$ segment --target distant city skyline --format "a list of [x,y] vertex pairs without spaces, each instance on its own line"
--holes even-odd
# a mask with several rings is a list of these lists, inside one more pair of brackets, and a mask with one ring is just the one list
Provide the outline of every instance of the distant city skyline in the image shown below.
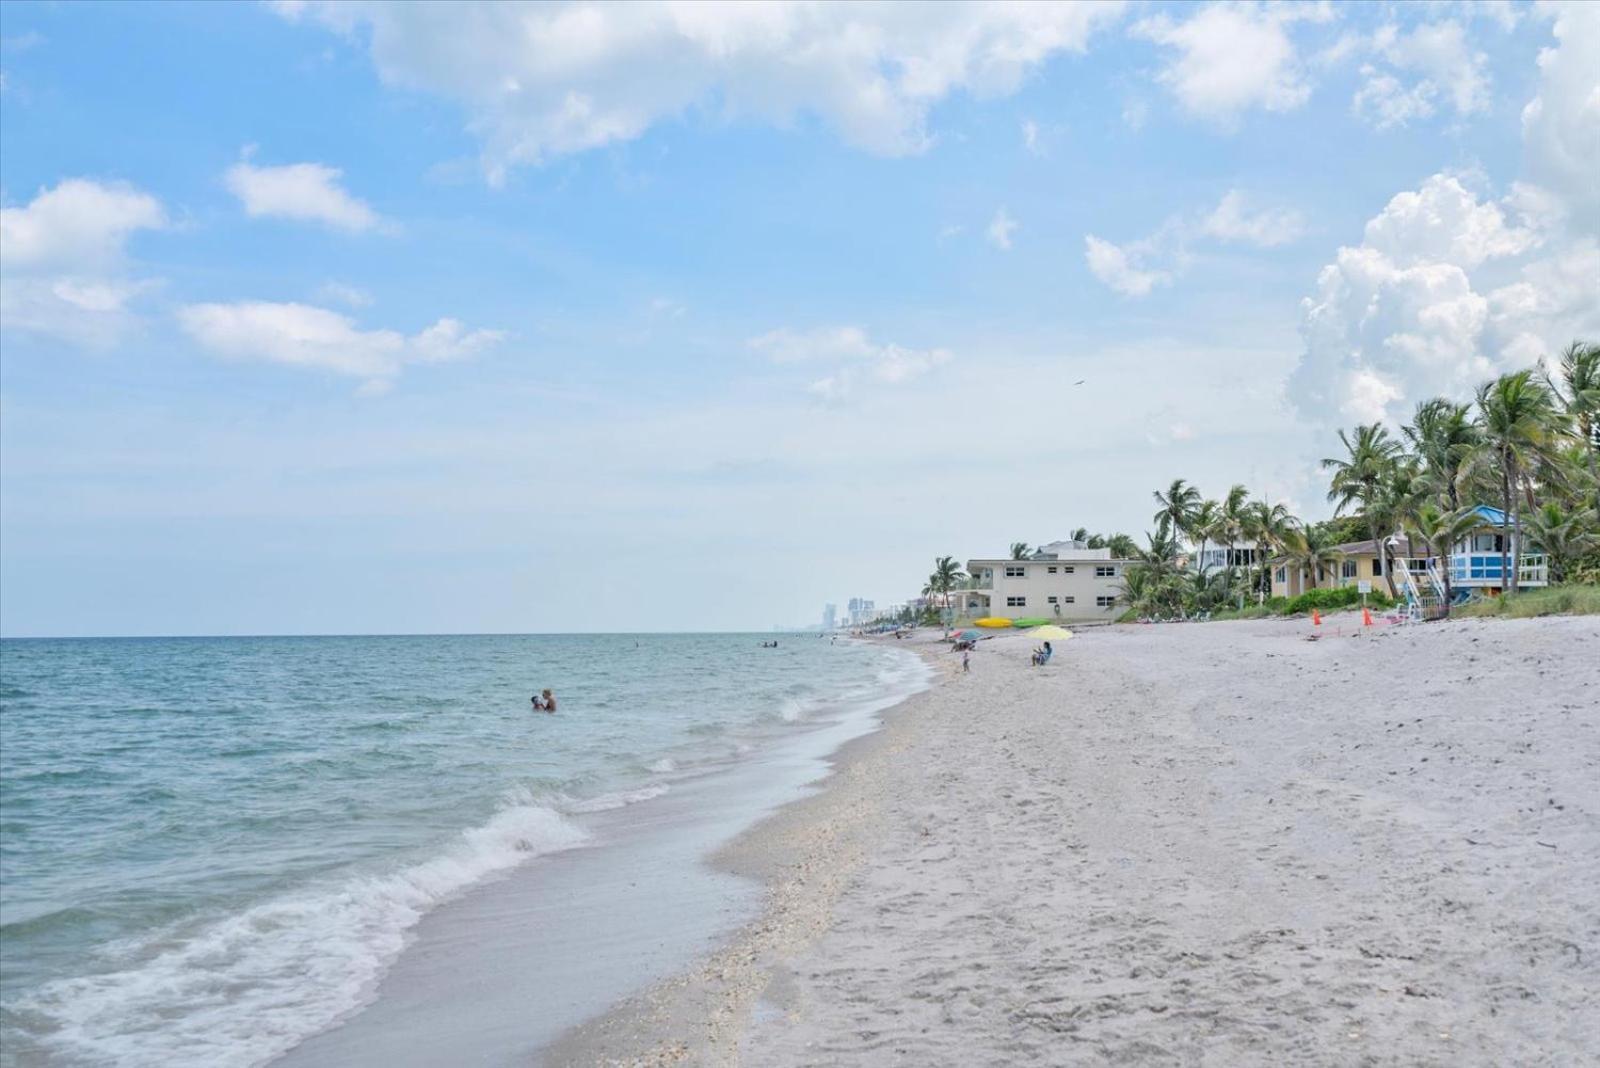
[[1599,116],[1600,5],[1090,4],[788,5],[337,5],[283,1],[258,5],[6,4],[0,66],[0,635],[74,635],[763,630],[775,619],[807,620],[841,592],[886,605],[917,595],[936,555],[1000,557],[1012,541],[1051,542],[1078,526],[1138,536],[1151,525],[1151,491],[1180,476],[1218,497],[1235,481],[1312,519],[1330,513],[1319,468],[1341,425],[1400,418],[1430,393],[1463,397],[1479,380],[1600,332]]

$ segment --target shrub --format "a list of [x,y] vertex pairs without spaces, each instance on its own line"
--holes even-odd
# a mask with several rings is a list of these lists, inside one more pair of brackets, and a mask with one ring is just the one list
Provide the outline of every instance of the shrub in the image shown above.
[[1587,584],[1566,584],[1559,586],[1522,591],[1514,596],[1493,597],[1456,609],[1453,614],[1464,617],[1494,616],[1498,617],[1523,618],[1552,615],[1600,614],[1600,586]]
[[[1362,602],[1362,597],[1357,586],[1346,586],[1338,588],[1316,588],[1305,592],[1284,604],[1281,610],[1286,614],[1300,614],[1313,610],[1328,611],[1359,606]],[[1383,593],[1375,591],[1366,596],[1366,603],[1370,608],[1380,609],[1390,607],[1394,602]]]

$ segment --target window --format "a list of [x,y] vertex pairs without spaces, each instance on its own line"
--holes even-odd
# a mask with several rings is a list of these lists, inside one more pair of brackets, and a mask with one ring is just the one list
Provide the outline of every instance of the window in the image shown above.
[[1101,565],[1095,567],[1095,574],[1097,578],[1108,578],[1116,576],[1116,567],[1113,565]]
[[1009,565],[1005,567],[1005,577],[1010,578],[1026,578],[1026,567],[1019,565]]
[[1052,595],[1047,597],[1047,601],[1049,604],[1054,605],[1058,603],[1058,596]]
[[1419,574],[1426,574],[1428,567],[1428,562],[1427,558],[1419,559],[1414,558],[1407,561],[1408,568],[1412,573]]
[[1007,607],[1026,607],[1026,596],[1007,596]]
[[1062,602],[1066,604],[1071,604],[1075,603],[1075,597],[1072,595],[1066,595],[1062,597]]
[[1357,578],[1357,561],[1353,560],[1344,560],[1341,565],[1341,577],[1345,579]]
[[1096,597],[1097,607],[1104,608],[1109,608],[1114,606],[1116,599],[1115,595],[1100,595]]
[[1072,566],[1063,566],[1061,570],[1065,574],[1071,574],[1075,572],[1075,568]]
[[1381,576],[1383,573],[1383,566],[1381,556],[1373,558],[1372,565],[1372,574],[1375,576]]
[[1056,574],[1059,569],[1055,566],[1049,566],[1048,569],[1048,573],[1052,574]]
[[1280,566],[1274,571],[1274,580],[1280,583],[1286,583],[1286,567]]

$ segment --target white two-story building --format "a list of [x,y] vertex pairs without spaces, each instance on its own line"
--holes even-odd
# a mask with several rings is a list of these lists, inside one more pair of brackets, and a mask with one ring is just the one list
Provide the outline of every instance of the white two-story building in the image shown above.
[[1112,619],[1116,615],[1124,569],[1130,561],[1112,558],[1109,548],[1089,549],[1070,541],[1047,544],[1026,559],[975,559],[967,561],[968,589],[954,591],[958,614],[968,618],[995,617],[1014,619],[1044,619],[1081,622]]

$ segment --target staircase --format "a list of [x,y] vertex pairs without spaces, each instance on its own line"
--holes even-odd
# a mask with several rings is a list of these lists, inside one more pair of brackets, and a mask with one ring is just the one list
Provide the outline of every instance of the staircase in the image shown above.
[[1393,571],[1399,580],[1397,584],[1405,599],[1404,613],[1409,622],[1420,622],[1445,618],[1448,614],[1443,582],[1434,563],[1430,560],[1424,574],[1425,582],[1418,582],[1407,560],[1396,558],[1393,563]]

